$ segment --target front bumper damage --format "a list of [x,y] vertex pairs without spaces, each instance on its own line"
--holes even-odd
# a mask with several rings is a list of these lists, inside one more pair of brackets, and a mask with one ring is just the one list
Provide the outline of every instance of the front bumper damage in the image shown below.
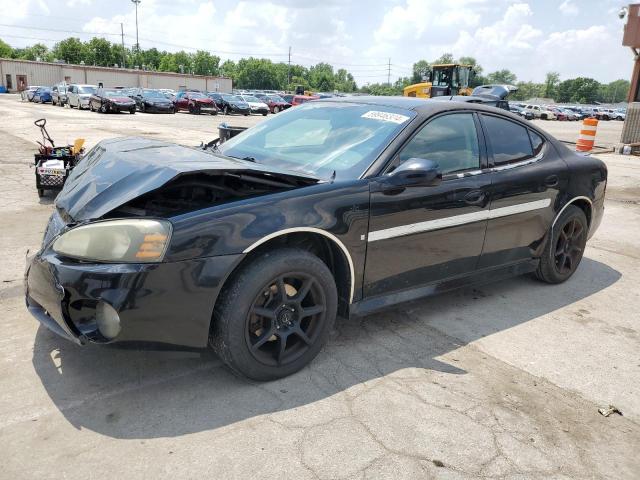
[[[154,264],[105,264],[81,262],[62,258],[48,248],[27,259],[24,281],[26,304],[29,312],[48,329],[61,336],[78,344],[120,342],[149,342],[194,347],[206,347],[214,304],[228,272],[232,271],[243,255],[232,255]],[[102,301],[118,312],[119,332],[115,338],[107,338],[100,329],[96,316],[98,307]]]

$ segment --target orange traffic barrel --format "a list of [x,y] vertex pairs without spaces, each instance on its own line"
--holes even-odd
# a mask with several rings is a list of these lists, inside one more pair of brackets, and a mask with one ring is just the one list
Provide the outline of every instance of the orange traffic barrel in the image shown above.
[[587,152],[592,150],[594,146],[596,133],[597,130],[598,120],[593,118],[588,118],[583,121],[583,125],[578,139],[576,145],[576,151]]

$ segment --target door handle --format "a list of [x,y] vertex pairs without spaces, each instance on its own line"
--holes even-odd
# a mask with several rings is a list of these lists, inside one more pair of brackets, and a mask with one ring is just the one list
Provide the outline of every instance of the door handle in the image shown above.
[[558,185],[559,183],[559,179],[557,175],[549,175],[545,180],[545,185],[549,187],[554,187]]
[[479,205],[483,203],[485,199],[486,195],[483,191],[477,190],[469,192],[465,195],[464,200],[466,204],[473,205]]

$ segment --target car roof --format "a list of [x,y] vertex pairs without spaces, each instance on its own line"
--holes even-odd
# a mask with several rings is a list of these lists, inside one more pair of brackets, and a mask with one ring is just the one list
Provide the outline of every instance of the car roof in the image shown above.
[[350,97],[343,97],[314,100],[314,102],[333,103],[341,103],[364,104],[374,106],[383,106],[401,108],[415,111],[420,114],[426,116],[430,116],[442,112],[460,110],[467,110],[481,111],[491,113],[497,113],[520,121],[520,117],[505,110],[467,100],[461,101],[452,100],[450,101],[442,101],[412,97],[388,96],[354,96]]
[[412,110],[425,105],[426,99],[414,97],[394,96],[353,96],[349,97],[336,97],[320,99],[316,101],[329,102],[363,104],[402,108]]

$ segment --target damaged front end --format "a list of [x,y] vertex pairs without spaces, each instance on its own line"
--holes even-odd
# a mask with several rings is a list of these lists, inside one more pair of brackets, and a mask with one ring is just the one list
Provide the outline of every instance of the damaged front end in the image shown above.
[[76,342],[146,341],[196,347],[205,347],[213,305],[225,278],[242,257],[242,253],[217,256],[184,255],[180,257],[163,258],[174,235],[172,218],[191,212],[315,184],[319,179],[185,147],[151,140],[125,138],[101,142],[88,153],[73,171],[56,202],[56,208],[46,229],[41,250],[28,261],[25,277],[26,302],[30,312],[49,329]]

